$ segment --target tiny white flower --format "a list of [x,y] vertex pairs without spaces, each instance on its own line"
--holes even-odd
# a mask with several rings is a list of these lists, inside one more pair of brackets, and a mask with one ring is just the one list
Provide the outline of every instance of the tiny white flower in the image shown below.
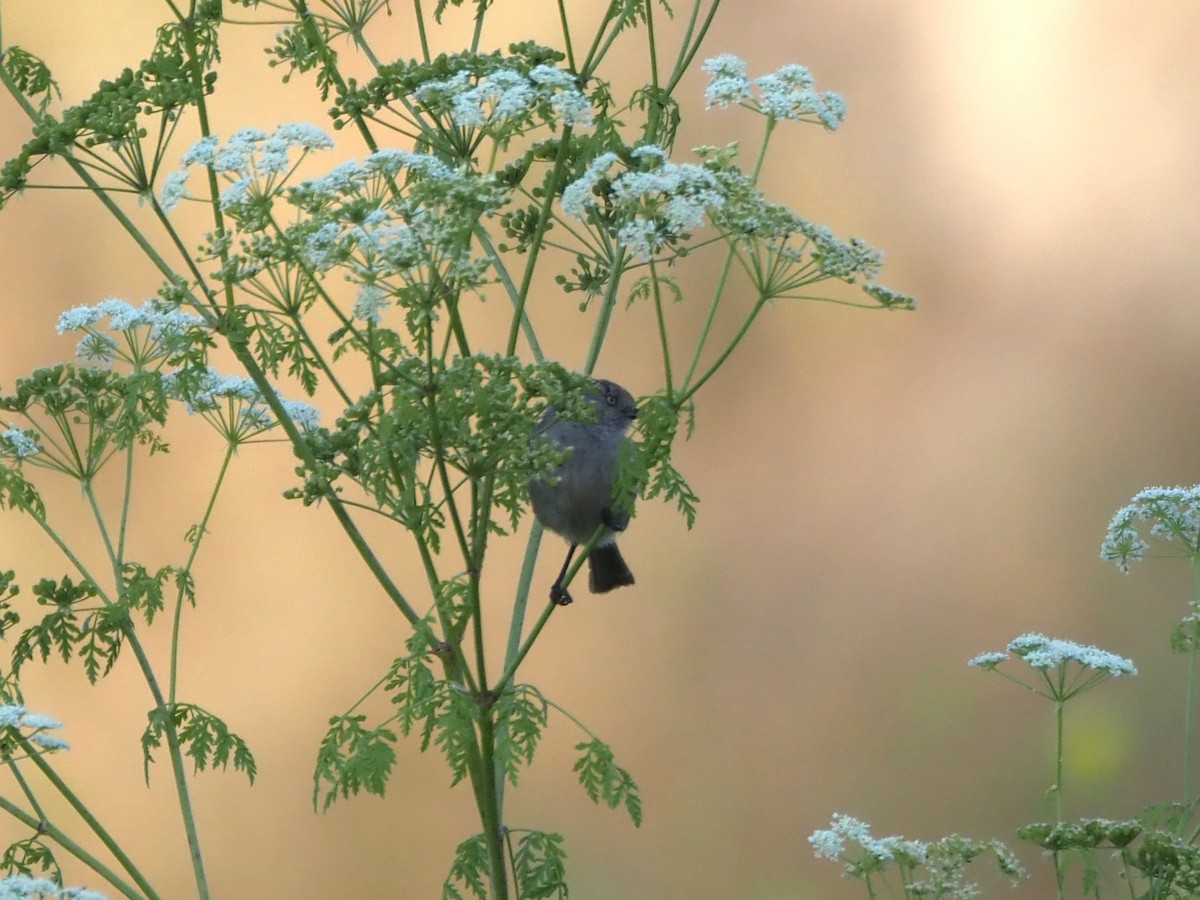
[[187,199],[192,196],[185,186],[189,175],[189,169],[185,168],[168,174],[164,180],[161,192],[161,205],[164,212],[171,212],[183,199]]
[[77,306],[60,314],[56,327],[56,333],[61,335],[68,331],[81,330],[99,321],[105,314],[96,306]]
[[234,133],[224,145],[218,149],[211,164],[213,169],[220,172],[229,172],[243,175],[248,174],[252,159],[260,144],[270,136],[266,132],[256,128],[244,128]]
[[231,183],[221,194],[219,202],[221,210],[227,210],[245,201],[249,195],[254,180],[248,176]]
[[19,459],[24,459],[38,453],[39,449],[33,437],[27,432],[21,429],[11,427],[0,433],[0,438],[4,439],[11,445],[13,454]]
[[305,123],[291,123],[281,125],[276,129],[275,136],[293,146],[309,150],[320,150],[333,148],[334,142],[321,128]]
[[219,142],[219,137],[215,135],[209,135],[196,142],[182,157],[182,162],[184,166],[196,165],[207,166],[213,163]]
[[307,402],[299,401],[283,400],[282,404],[287,414],[301,429],[310,431],[315,430],[319,427],[320,419],[320,413],[318,409]]
[[986,668],[990,669],[1009,658],[1007,653],[1001,652],[986,652],[975,657],[968,661],[968,666]]
[[723,54],[707,60],[700,66],[711,78],[705,92],[706,107],[727,107],[751,98],[750,82],[746,74],[746,64],[739,58],[731,54]]
[[582,219],[588,207],[594,206],[596,201],[591,192],[597,182],[619,158],[614,152],[606,152],[597,157],[591,162],[583,175],[570,184],[563,190],[561,204],[564,212],[576,218]]
[[43,734],[39,732],[29,736],[29,741],[44,750],[50,751],[63,750],[70,750],[70,745],[67,741],[52,735]]
[[1200,485],[1189,487],[1150,487],[1138,492],[1127,505],[1117,511],[1110,522],[1100,552],[1102,558],[1115,563],[1122,572],[1128,574],[1130,562],[1141,562],[1150,546],[1138,531],[1137,523],[1141,521],[1150,522],[1149,536],[1165,543],[1180,543],[1184,555],[1193,555],[1200,551]]
[[1073,662],[1086,667],[1106,672],[1115,678],[1123,674],[1136,675],[1138,670],[1132,661],[1090,645],[1082,645],[1071,641],[1049,638],[1042,634],[1030,633],[1015,638],[1008,644],[1008,650],[1021,658],[1033,668],[1047,669]]
[[815,831],[809,836],[808,841],[812,845],[815,857],[833,860],[838,859],[844,851],[845,843],[843,839],[837,832],[829,829]]
[[382,313],[390,304],[387,293],[376,284],[366,284],[361,287],[354,305],[352,315],[356,319],[378,325],[382,319]]
[[32,713],[28,713],[22,718],[21,725],[22,727],[34,729],[58,729],[62,727],[62,723],[55,719],[47,715]]

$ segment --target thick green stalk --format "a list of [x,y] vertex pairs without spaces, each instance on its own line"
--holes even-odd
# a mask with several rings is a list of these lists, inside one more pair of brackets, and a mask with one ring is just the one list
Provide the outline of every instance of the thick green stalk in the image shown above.
[[507,900],[509,894],[507,868],[504,852],[504,838],[499,815],[500,806],[497,788],[497,775],[494,754],[496,735],[491,710],[482,710],[479,729],[482,752],[482,800],[480,810],[485,842],[488,851],[490,875],[494,900]]

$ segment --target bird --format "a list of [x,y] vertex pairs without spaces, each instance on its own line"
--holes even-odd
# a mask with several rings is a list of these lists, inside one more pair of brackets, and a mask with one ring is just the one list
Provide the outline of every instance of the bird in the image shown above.
[[534,433],[571,452],[552,473],[532,479],[527,485],[533,510],[541,525],[565,538],[570,545],[564,564],[550,591],[551,602],[563,606],[573,601],[562,583],[577,547],[588,542],[597,527],[603,526],[605,530],[588,558],[590,592],[603,594],[616,588],[634,584],[634,577],[616,545],[616,534],[627,528],[632,497],[614,507],[620,450],[639,411],[633,397],[626,389],[611,381],[592,378],[586,397],[596,411],[595,422],[570,421],[559,416],[554,407],[548,407]]

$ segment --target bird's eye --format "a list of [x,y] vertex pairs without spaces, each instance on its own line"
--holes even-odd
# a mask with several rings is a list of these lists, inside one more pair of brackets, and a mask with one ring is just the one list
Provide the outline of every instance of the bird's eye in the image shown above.
[[610,394],[605,397],[606,402],[610,406],[617,406],[617,396]]

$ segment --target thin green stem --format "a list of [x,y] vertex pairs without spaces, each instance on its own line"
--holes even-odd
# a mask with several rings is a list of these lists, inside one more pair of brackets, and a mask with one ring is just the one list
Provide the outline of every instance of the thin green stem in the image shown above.
[[431,59],[424,17],[422,7],[421,0],[413,0],[414,6],[414,11],[422,54],[423,61],[428,63]]
[[576,62],[564,0],[557,0],[557,4],[565,53],[569,70],[575,71]]
[[599,314],[594,327],[592,339],[585,364],[583,368],[584,373],[590,375],[594,370],[610,324],[612,315],[617,303],[617,296],[620,284],[620,274],[625,266],[626,254],[625,248],[619,248],[613,262]]
[[[736,246],[731,242],[727,248],[720,272],[714,287],[712,299],[684,381],[684,386],[691,386],[713,326],[718,309],[724,296],[729,277],[736,254]],[[770,137],[776,124],[773,119],[768,118],[754,166],[751,182],[756,183],[761,173]],[[732,352],[732,345],[718,361],[718,365]],[[707,380],[717,367],[713,366],[701,381]],[[756,315],[762,300],[752,313],[751,318]]]
[[[182,817],[198,893],[201,898],[209,898],[209,893],[202,855],[179,738],[172,716],[168,716],[165,731],[180,812]],[[153,700],[155,709],[171,709],[163,695],[149,659],[144,650],[130,618],[122,626],[122,632],[137,661]],[[92,508],[98,529],[110,558],[115,586],[115,596],[121,597],[125,590],[122,560],[116,556],[90,482],[84,482],[84,494]],[[82,566],[49,525],[42,519],[42,526],[66,555],[78,566]]]
[[[148,897],[157,897],[158,895],[137,867],[122,849],[118,843],[92,814],[80,799],[59,776],[55,770],[31,747],[26,744],[26,749],[30,754],[29,758],[56,790],[78,815],[117,861],[129,876]],[[60,837],[56,835],[55,840],[60,842],[74,855],[79,856],[64,836]],[[98,868],[90,862],[93,858],[88,854],[79,857],[99,872],[108,871],[102,867]],[[119,878],[115,881],[108,874],[104,875],[116,886],[122,883]],[[127,896],[139,896],[136,894],[127,894]]]
[[7,813],[38,834],[46,835],[70,854],[94,871],[110,885],[124,896],[136,900],[158,900],[159,896],[149,885],[138,885],[141,890],[132,886],[50,822],[33,817],[4,797],[0,795],[0,809]]
[[537,225],[531,241],[519,289],[516,293],[516,301],[505,350],[506,355],[511,356],[515,353],[519,331],[526,320],[524,311],[543,243],[543,238],[551,223],[551,213],[562,171],[566,163],[571,132],[569,127],[564,129],[559,142],[555,161],[544,181],[545,193],[539,213]]
[[[183,572],[190,573],[213,512],[217,498],[236,449],[234,445],[228,444],[207,504],[201,519],[195,528],[188,557],[182,568]],[[185,589],[181,585],[176,595],[172,627],[168,695],[169,703],[173,706],[177,699],[178,662],[181,633],[182,612],[186,597]]]
[[498,694],[507,689],[511,683],[515,673],[529,652],[554,611],[558,605],[551,602],[546,606],[516,654],[506,665],[503,673],[495,683],[493,690]]
[[540,522],[535,521],[531,529],[519,578],[506,646],[505,671],[520,652],[521,638],[536,561],[538,557],[541,540],[544,530]]
[[1063,819],[1063,785],[1064,763],[1064,717],[1065,702],[1056,699],[1055,704],[1056,730],[1056,758],[1054,791],[1054,810],[1056,823],[1061,823]]
[[[1196,798],[1193,792],[1193,760],[1195,731],[1194,714],[1198,647],[1193,631],[1193,638],[1189,643],[1187,683],[1185,693],[1183,765],[1183,793],[1186,803],[1192,804]],[[1192,609],[1200,609],[1200,554],[1191,558],[1193,580]]]
[[678,403],[683,403],[692,396],[715,374],[744,338],[754,321],[765,305],[766,297],[759,297],[736,334],[717,358],[700,377],[693,381],[689,378],[677,400]]
[[656,318],[662,354],[664,375],[664,382],[668,399],[674,400],[674,386],[668,336],[665,320],[665,313],[660,280],[656,276],[654,262],[651,260],[651,280]]

